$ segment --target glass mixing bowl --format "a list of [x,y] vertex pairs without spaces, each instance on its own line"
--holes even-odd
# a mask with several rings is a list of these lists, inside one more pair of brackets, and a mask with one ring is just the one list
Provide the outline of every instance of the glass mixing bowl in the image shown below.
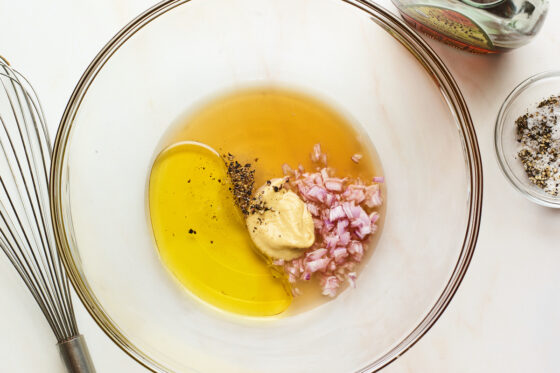
[[[478,235],[482,198],[482,169],[475,132],[465,102],[450,72],[423,40],[395,16],[375,4],[361,0],[166,0],[137,17],[108,43],[89,66],[73,92],[62,119],[56,141],[51,186],[52,206],[60,252],[76,292],[98,324],[119,347],[154,372],[367,372],[377,370],[398,357],[427,332],[448,305],[468,267]],[[375,144],[385,171],[387,191],[385,225],[378,242],[357,281],[357,288],[345,290],[336,298],[306,312],[269,319],[251,319],[215,312],[188,296],[161,264],[152,236],[147,207],[147,180],[161,137],[178,117],[216,93],[256,84],[280,84],[322,97],[353,117]]]

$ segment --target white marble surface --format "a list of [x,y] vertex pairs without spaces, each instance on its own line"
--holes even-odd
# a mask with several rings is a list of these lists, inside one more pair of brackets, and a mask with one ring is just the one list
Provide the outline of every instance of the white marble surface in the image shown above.
[[[549,372],[560,371],[556,337],[560,332],[560,272],[558,268],[560,261],[560,212],[537,206],[527,201],[509,186],[498,168],[492,145],[494,120],[499,107],[508,92],[520,81],[535,73],[551,69],[560,69],[560,4],[552,0],[551,12],[542,32],[529,46],[502,56],[478,56],[470,55],[436,43],[431,43],[455,75],[469,105],[479,138],[484,166],[485,182],[483,221],[478,247],[469,270],[456,296],[443,316],[420,342],[384,371],[392,373],[417,372]],[[24,1],[0,0],[0,53],[29,78],[39,93],[51,128],[54,132],[66,103],[76,82],[87,65],[101,47],[130,19],[152,4],[153,0],[30,0]],[[62,372],[52,335],[33,301],[3,256],[0,261],[0,364],[2,372]],[[124,354],[105,336],[77,300],[77,316],[82,332],[86,335],[99,372],[139,373],[147,371]],[[395,11],[389,0],[377,1]]]

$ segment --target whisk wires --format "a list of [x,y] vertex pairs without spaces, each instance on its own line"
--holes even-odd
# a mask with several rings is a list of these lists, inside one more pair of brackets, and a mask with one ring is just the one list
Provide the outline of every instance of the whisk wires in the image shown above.
[[0,58],[0,78],[2,94],[0,96],[0,246],[19,274],[35,299],[59,342],[65,341],[79,334],[76,324],[67,277],[56,250],[48,197],[49,169],[51,160],[52,148],[48,133],[44,114],[34,89],[24,77]]

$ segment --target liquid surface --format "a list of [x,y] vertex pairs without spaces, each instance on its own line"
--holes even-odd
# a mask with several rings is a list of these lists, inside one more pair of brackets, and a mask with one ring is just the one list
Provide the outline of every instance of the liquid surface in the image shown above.
[[[278,314],[290,306],[285,314],[300,313],[328,300],[313,281],[299,286],[304,294],[292,300],[284,288],[284,281],[274,278],[264,260],[256,254],[240,213],[235,208],[233,199],[226,184],[215,188],[203,181],[197,186],[185,183],[186,174],[205,180],[209,177],[196,166],[200,161],[193,155],[174,147],[157,158],[152,171],[150,187],[150,205],[156,240],[163,262],[187,289],[205,301],[225,310],[248,315],[263,316]],[[236,91],[211,100],[176,123],[162,142],[162,148],[186,141],[196,141],[210,146],[221,154],[232,153],[240,163],[251,163],[255,170],[255,190],[272,178],[282,177],[282,165],[286,163],[294,168],[300,164],[310,171],[315,170],[310,155],[315,144],[320,143],[322,150],[329,155],[328,163],[340,177],[358,177],[368,181],[379,172],[377,157],[367,136],[357,131],[347,119],[321,101],[300,93],[274,87],[264,87]],[[222,206],[218,222],[205,210],[212,201]],[[213,161],[206,160],[213,164],[214,176],[221,172],[220,180],[224,182],[226,170]],[[359,163],[353,162],[351,158],[356,153],[363,155]],[[196,238],[188,234],[189,224],[197,231]],[[227,287],[227,298],[221,293],[223,286]],[[185,215],[195,219],[186,222]],[[156,193],[155,188],[167,190]],[[179,239],[176,232],[182,232]]]
[[257,316],[270,316],[283,312],[291,302],[291,294],[282,279],[274,275],[264,261],[258,257],[248,234],[242,215],[234,204],[224,163],[217,154],[199,145],[183,143],[164,150],[158,157],[153,167],[150,180],[150,210],[154,234],[161,258],[176,278],[197,297],[221,309],[244,315]]
[[[215,99],[179,123],[165,143],[164,147],[180,141],[192,140],[207,144],[222,154],[228,152],[234,154],[240,162],[251,162],[255,168],[255,189],[264,184],[266,180],[282,176],[282,165],[286,163],[295,168],[301,163],[307,170],[314,170],[310,155],[314,145],[320,142],[322,150],[329,155],[329,166],[335,169],[338,175],[358,177],[369,180],[375,175],[376,157],[366,136],[356,131],[346,118],[320,101],[306,95],[285,89],[266,87],[238,91]],[[359,164],[354,163],[351,158],[356,152],[364,155]]]

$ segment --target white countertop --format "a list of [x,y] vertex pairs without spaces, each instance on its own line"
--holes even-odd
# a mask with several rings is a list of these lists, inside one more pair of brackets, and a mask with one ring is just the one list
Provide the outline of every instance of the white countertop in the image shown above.
[[[556,338],[560,331],[560,228],[560,212],[538,206],[526,200],[509,185],[498,168],[493,149],[493,130],[496,114],[505,97],[520,81],[538,72],[560,68],[560,4],[552,0],[550,14],[540,35],[529,45],[511,53],[499,56],[477,56],[458,51],[436,42],[430,42],[454,74],[469,106],[479,139],[484,167],[484,207],[479,242],[469,270],[455,297],[442,317],[421,341],[384,371],[390,373],[419,372],[559,372],[560,363]],[[32,82],[42,101],[51,131],[55,131],[64,108],[74,86],[90,61],[107,41],[132,18],[153,4],[154,0],[28,0],[24,1],[0,0],[0,54],[4,56]],[[51,332],[34,302],[5,258],[0,256],[0,359],[3,372],[63,372]],[[113,344],[96,325],[76,298],[77,318],[82,333],[86,335],[98,372],[140,373],[146,371]],[[395,11],[389,0],[377,1]]]

